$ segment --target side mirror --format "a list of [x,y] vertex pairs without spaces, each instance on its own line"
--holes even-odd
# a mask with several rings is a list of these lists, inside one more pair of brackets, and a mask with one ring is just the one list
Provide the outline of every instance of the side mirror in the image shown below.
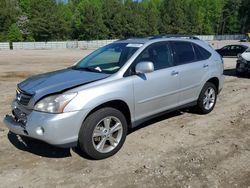
[[136,65],[135,70],[136,73],[139,74],[150,73],[154,71],[154,67],[153,63],[149,61],[144,61],[146,62],[140,62]]

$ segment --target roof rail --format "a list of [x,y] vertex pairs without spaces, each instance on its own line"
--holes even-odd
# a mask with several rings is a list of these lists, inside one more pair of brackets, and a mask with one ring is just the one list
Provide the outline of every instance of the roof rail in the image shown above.
[[119,41],[128,40],[141,39],[146,39],[142,37],[125,37],[118,40]]
[[158,35],[150,37],[149,36],[149,40],[163,38],[184,38],[189,39],[200,40],[198,37],[190,35],[186,35],[172,34],[161,34],[163,35]]

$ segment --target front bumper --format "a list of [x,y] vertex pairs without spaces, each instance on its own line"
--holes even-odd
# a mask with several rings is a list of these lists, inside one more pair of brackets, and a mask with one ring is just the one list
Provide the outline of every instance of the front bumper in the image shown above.
[[26,116],[27,120],[25,125],[17,120],[12,116],[8,115],[4,118],[4,123],[10,131],[16,134],[26,136],[43,141],[50,144],[63,147],[68,147],[75,146],[78,140],[78,136],[80,128],[84,119],[86,115],[86,111],[77,111],[58,114],[53,114],[34,111],[30,111],[32,112]]
[[250,73],[250,62],[249,61],[246,63],[239,60],[237,60],[237,66],[236,67],[238,72],[243,73]]

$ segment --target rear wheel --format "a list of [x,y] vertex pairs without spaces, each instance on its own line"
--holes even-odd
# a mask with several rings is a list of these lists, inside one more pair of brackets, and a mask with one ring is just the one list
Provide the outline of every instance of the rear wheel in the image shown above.
[[200,114],[206,114],[210,113],[213,109],[216,103],[217,97],[217,89],[215,85],[213,83],[207,82],[202,89],[197,102],[197,109]]
[[118,152],[122,146],[125,140],[127,132],[127,123],[125,118],[123,114],[118,110],[110,107],[106,107],[99,110],[93,113],[89,116],[87,118],[82,125],[79,135],[79,144],[82,151],[90,157],[94,159],[103,159],[111,156]]

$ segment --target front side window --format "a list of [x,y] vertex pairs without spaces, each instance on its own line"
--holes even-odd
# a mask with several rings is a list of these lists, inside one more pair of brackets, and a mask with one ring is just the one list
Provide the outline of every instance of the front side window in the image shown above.
[[99,72],[111,74],[117,72],[126,62],[139,48],[142,44],[117,43],[116,43],[112,43],[97,50],[92,53],[80,61],[73,67],[74,69],[91,71],[95,72]]
[[231,46],[225,46],[221,49],[224,50],[230,50]]
[[196,59],[194,51],[192,44],[193,43],[188,42],[176,41],[172,42],[171,41],[171,45],[173,50],[174,56],[174,60],[176,65],[180,65],[193,62],[197,60]]
[[153,63],[154,65],[154,69],[157,70],[163,69],[166,68],[173,66],[172,64],[172,60],[171,53],[169,46],[167,42],[159,42],[161,43],[156,43],[151,45],[144,50],[138,57],[136,60],[136,64],[137,63],[145,61],[149,61]]

